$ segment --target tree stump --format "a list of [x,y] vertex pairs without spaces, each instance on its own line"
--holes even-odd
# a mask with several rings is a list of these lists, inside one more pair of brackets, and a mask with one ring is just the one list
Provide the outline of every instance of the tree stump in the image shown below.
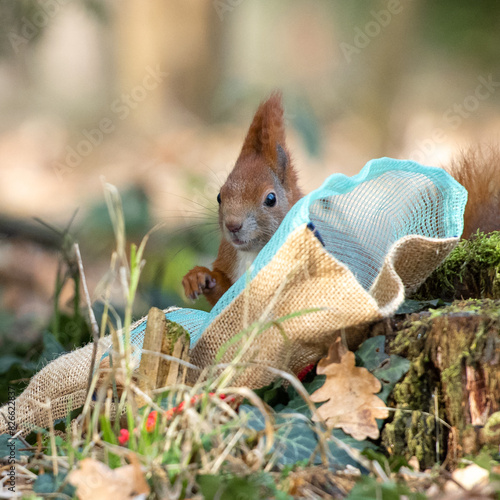
[[387,352],[405,357],[412,362],[409,372],[393,391],[393,404],[398,408],[392,421],[385,426],[383,433],[383,442],[391,453],[409,458],[415,454],[422,466],[427,467],[444,460],[453,463],[459,458],[467,454],[477,453],[482,446],[489,444],[500,444],[500,301],[486,300],[458,301],[448,307],[436,311],[409,315],[372,325],[370,329],[387,334]]
[[[163,354],[180,360],[189,361],[189,335],[180,325],[166,320],[164,312],[154,307],[149,310],[147,324],[144,336],[143,351],[137,375],[140,390],[152,398],[159,388],[169,387],[179,384],[185,384],[187,367],[171,359],[166,359]],[[139,395],[136,398],[137,407],[143,407],[147,402],[145,398]]]

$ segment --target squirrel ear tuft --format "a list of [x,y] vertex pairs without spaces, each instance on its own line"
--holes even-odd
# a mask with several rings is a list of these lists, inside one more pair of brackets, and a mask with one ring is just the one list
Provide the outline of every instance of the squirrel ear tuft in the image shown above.
[[276,148],[277,150],[277,165],[280,170],[283,171],[286,169],[288,162],[288,156],[286,152],[280,144],[277,144]]
[[240,158],[248,155],[255,154],[263,156],[272,168],[282,170],[283,157],[286,163],[287,159],[285,141],[285,133],[283,119],[283,111],[280,92],[274,92],[268,99],[259,106],[251,124],[246,137],[240,154]]

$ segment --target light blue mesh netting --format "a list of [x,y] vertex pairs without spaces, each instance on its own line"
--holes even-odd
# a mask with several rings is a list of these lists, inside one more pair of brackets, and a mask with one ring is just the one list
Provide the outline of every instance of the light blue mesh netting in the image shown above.
[[[441,168],[421,166],[415,162],[383,158],[370,161],[357,175],[350,177],[340,174],[331,175],[321,187],[303,198],[293,206],[272,238],[260,252],[246,275],[242,276],[224,295],[209,313],[190,309],[179,309],[166,314],[166,318],[182,325],[191,334],[191,347],[193,347],[212,320],[224,310],[243,290],[249,280],[268,264],[292,231],[305,223],[314,226],[316,233],[329,253],[348,267],[363,287],[368,291],[378,274],[389,250],[396,241],[407,235],[418,235],[433,238],[459,237],[463,230],[463,212],[467,199],[467,191]],[[142,348],[145,325],[144,321],[131,332],[132,343],[138,348]]]

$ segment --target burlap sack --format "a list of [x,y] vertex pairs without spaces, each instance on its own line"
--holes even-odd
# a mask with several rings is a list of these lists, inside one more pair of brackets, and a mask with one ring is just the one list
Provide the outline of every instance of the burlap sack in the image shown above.
[[[49,427],[51,416],[53,420],[64,418],[70,412],[82,406],[85,401],[94,343],[59,357],[43,368],[40,372],[33,376],[25,390],[15,399],[14,406],[9,408],[5,405],[0,410],[0,434],[12,431],[12,425],[8,426],[9,422],[26,434],[37,427],[44,428]],[[99,343],[97,351],[97,361],[111,344],[109,338],[105,338]]]
[[[369,292],[362,287],[348,268],[330,255],[306,225],[293,232],[271,262],[250,282],[245,292],[237,297],[209,326],[191,352],[191,363],[203,368],[212,364],[220,348],[238,332],[242,331],[252,324],[260,325],[294,315],[291,319],[270,326],[259,334],[241,358],[241,363],[253,362],[251,367],[241,369],[232,383],[238,386],[261,387],[271,382],[277,376],[264,367],[268,366],[297,373],[326,354],[329,346],[342,329],[377,320],[394,312],[404,299],[405,292],[413,290],[439,265],[458,242],[458,237],[440,240],[416,236],[408,236],[398,241],[389,252],[378,277]],[[246,343],[248,334],[238,342],[232,344],[221,359],[220,363],[230,363]],[[188,374],[192,383],[200,373],[193,370]],[[255,363],[263,365],[262,369],[256,368]],[[261,316],[269,308],[268,315]]]
[[[306,196],[292,208],[271,240],[258,255],[249,273],[249,284],[242,276],[209,313],[186,309],[165,313],[168,320],[179,322],[191,335],[191,361],[203,370],[215,362],[228,363],[236,359],[240,366],[231,373],[230,384],[255,388],[269,383],[275,376],[266,366],[296,373],[323,356],[339,331],[393,314],[404,299],[405,293],[414,289],[440,264],[457,243],[463,227],[463,211],[466,200],[466,191],[442,170],[387,158],[370,162],[353,178],[337,175],[328,178],[322,187]],[[84,402],[92,350],[91,345],[57,359],[37,374],[16,401],[16,424],[25,431],[35,426],[46,427],[49,418],[46,403],[50,399],[53,419],[61,418]],[[140,354],[144,338],[145,322],[135,324],[131,333],[132,345]],[[7,408],[0,409],[0,432],[7,431]],[[191,370],[188,377],[192,383],[199,377],[200,371]]]
[[[231,384],[256,388],[271,382],[276,376],[264,367],[268,366],[297,373],[303,368],[321,358],[340,329],[376,320],[393,313],[404,297],[406,291],[414,289],[438,266],[458,242],[458,238],[434,239],[417,236],[409,236],[401,239],[392,247],[372,288],[369,293],[362,287],[348,268],[330,255],[323,247],[310,228],[304,225],[293,232],[274,258],[249,284],[245,292],[239,296],[212,323],[192,350],[191,362],[201,368],[209,367],[214,361],[220,348],[236,334],[254,323],[258,329],[268,323],[277,321],[257,335],[251,347],[245,350],[240,360],[242,364],[252,362],[252,367],[239,369]],[[25,433],[36,427],[48,427],[50,415],[54,420],[64,418],[68,413],[84,404],[91,361],[93,344],[89,345],[60,357],[49,364],[33,377],[25,390],[15,401],[15,425]],[[245,343],[247,336],[242,336],[241,341],[232,344],[221,359],[220,363],[229,363]],[[8,431],[7,406],[0,408],[0,434]],[[97,361],[112,343],[106,338],[99,344]],[[199,372],[192,370],[188,376],[192,383],[198,378]],[[139,328],[145,324],[142,319],[132,327]],[[278,322],[289,315],[294,315],[289,320]]]

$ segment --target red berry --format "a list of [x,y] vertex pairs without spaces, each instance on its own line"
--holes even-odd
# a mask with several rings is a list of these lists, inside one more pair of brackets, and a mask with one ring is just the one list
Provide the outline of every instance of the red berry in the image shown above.
[[130,434],[129,436],[129,431],[126,429],[121,429],[118,437],[118,441],[121,446],[124,446],[129,440]]

